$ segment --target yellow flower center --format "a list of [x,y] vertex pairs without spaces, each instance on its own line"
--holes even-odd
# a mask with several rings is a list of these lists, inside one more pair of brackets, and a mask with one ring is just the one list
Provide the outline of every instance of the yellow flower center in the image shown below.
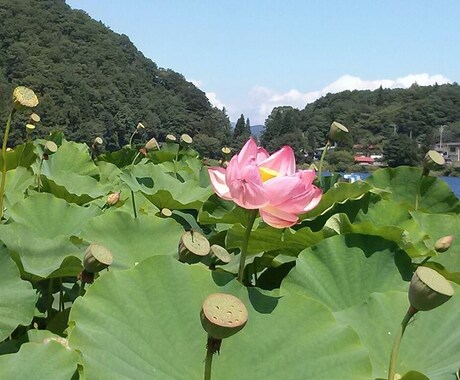
[[264,182],[270,179],[278,176],[279,174],[280,173],[272,169],[263,167],[259,167],[259,171],[262,181],[263,182]]

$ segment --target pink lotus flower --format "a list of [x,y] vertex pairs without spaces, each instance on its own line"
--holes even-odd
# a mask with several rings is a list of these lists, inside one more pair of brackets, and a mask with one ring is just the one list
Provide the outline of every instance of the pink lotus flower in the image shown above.
[[248,209],[259,209],[262,219],[268,224],[276,228],[290,227],[298,222],[298,215],[313,209],[319,202],[323,192],[312,184],[316,173],[312,170],[296,170],[294,153],[291,147],[285,146],[270,156],[264,148],[258,146],[251,137],[238,154],[232,157],[226,169],[216,167],[208,169],[212,185],[217,195],[226,200],[232,200],[241,207]]

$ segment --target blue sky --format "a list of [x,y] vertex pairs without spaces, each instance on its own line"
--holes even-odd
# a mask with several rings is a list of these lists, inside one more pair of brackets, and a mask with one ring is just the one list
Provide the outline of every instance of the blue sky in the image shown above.
[[115,32],[126,34],[141,52],[160,66],[178,71],[205,92],[212,103],[219,108],[225,106],[232,121],[236,121],[241,113],[250,118],[252,125],[262,124],[275,105],[290,105],[300,108],[329,92],[337,92],[349,89],[374,89],[382,85],[389,88],[410,86],[415,81],[420,85],[460,81],[460,0],[388,0],[384,1],[370,0],[200,0],[66,0],[72,8],[83,9],[93,18],[101,21]]

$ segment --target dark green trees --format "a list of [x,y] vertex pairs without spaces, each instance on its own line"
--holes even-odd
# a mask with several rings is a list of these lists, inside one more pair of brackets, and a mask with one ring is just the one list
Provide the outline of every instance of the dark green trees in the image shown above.
[[384,145],[384,158],[387,163],[389,167],[395,167],[404,165],[411,166],[415,166],[419,165],[420,161],[420,153],[416,142],[405,135],[401,134],[393,134]]

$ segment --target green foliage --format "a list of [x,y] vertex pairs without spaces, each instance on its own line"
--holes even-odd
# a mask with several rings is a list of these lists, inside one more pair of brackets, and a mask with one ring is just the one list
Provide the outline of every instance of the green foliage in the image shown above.
[[412,140],[407,136],[403,135],[393,134],[388,140],[385,144],[383,152],[385,160],[390,167],[404,166],[417,166],[420,162],[420,155],[417,146],[416,142]]
[[[347,126],[352,133],[353,144],[359,144],[367,155],[376,149],[381,151],[384,142],[390,139],[395,130],[401,135],[409,136],[422,145],[422,150],[427,150],[439,141],[439,127],[446,124],[443,141],[456,141],[460,139],[460,87],[456,84],[445,85],[423,86],[412,85],[409,89],[385,89],[381,88],[374,91],[345,91],[335,94],[329,94],[309,104],[302,111],[291,107],[275,107],[264,123],[266,127],[261,137],[261,143],[272,151],[279,149],[280,145],[275,139],[284,134],[298,131],[297,136],[304,135],[304,150],[310,153],[321,147],[325,144],[331,121],[338,121]],[[347,144],[351,149],[351,141]]]
[[[0,292],[3,303],[0,312],[0,378],[23,378],[26,372],[49,378],[201,378],[207,337],[198,317],[202,301],[212,292],[232,293],[243,301],[249,313],[248,325],[236,335],[223,341],[220,355],[214,358],[213,373],[219,379],[248,378],[298,378],[365,379],[385,377],[394,331],[408,306],[407,289],[415,264],[429,257],[428,264],[452,281],[459,292],[460,268],[457,252],[460,243],[455,239],[451,250],[438,255],[434,250],[434,241],[447,234],[459,234],[460,202],[445,183],[434,177],[422,175],[422,169],[407,167],[380,169],[365,181],[332,184],[316,208],[301,216],[301,222],[292,228],[275,229],[257,218],[250,236],[243,285],[235,279],[248,221],[247,211],[213,194],[206,167],[192,146],[184,148],[177,143],[160,144],[160,150],[136,157],[137,151],[129,148],[94,158],[87,145],[59,138],[58,150],[43,163],[43,140],[31,143],[27,161],[14,158],[7,176],[4,219],[0,222],[0,268]],[[457,368],[460,337],[456,314],[460,300],[457,296],[435,311],[421,313],[407,330],[397,368],[403,376],[442,380]],[[178,262],[178,245],[183,232],[192,229],[205,235],[212,244],[219,244],[232,254],[232,262],[210,270],[204,262],[191,265]],[[111,251],[114,260],[109,270],[95,275],[94,283],[85,283],[82,262],[88,244],[101,244]],[[107,205],[107,195],[121,190],[119,203]],[[43,184],[39,193],[38,178]]]
[[[5,120],[10,107],[12,89],[17,85],[29,86],[35,90],[40,100],[37,112],[42,118],[33,134],[43,137],[55,129],[63,129],[69,139],[90,144],[96,136],[103,137],[105,148],[111,151],[119,149],[127,143],[138,122],[142,122],[147,128],[140,140],[146,142],[152,135],[161,141],[169,132],[178,135],[188,132],[192,137],[199,132],[218,139],[222,145],[228,143],[229,133],[229,122],[225,113],[211,106],[205,94],[180,74],[168,69],[160,68],[136,49],[127,36],[115,33],[101,23],[91,19],[85,12],[72,9],[62,1],[6,0],[0,8],[0,39],[2,43],[0,54],[0,119]],[[25,125],[29,115],[25,115],[14,122],[10,141],[12,147],[25,139]]]

